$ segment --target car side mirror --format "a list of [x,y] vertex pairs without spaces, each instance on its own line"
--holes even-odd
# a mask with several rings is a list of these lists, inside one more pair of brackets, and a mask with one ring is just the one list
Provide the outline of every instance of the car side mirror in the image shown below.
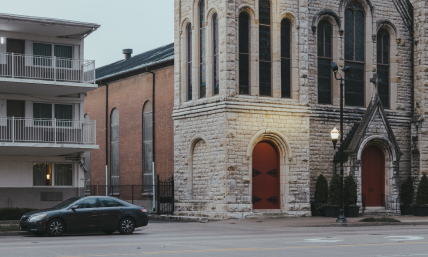
[[74,210],[79,208],[79,206],[78,205],[74,205],[70,207],[72,208],[70,209]]

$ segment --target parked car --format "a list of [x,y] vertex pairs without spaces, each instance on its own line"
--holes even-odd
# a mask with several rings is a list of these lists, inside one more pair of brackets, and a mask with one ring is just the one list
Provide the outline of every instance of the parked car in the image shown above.
[[20,221],[20,230],[31,232],[39,237],[46,233],[50,236],[60,236],[65,232],[102,231],[107,234],[111,234],[118,229],[121,234],[129,234],[133,233],[135,228],[148,225],[148,217],[147,210],[143,207],[131,204],[113,197],[101,196],[89,196],[85,197],[76,197],[66,200],[50,209],[35,211],[24,214]]

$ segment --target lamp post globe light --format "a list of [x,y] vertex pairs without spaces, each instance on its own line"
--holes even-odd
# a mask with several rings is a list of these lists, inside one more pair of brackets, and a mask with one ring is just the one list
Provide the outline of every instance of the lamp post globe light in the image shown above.
[[[338,223],[346,223],[347,221],[344,214],[343,188],[343,179],[344,175],[343,160],[343,107],[343,92],[344,82],[346,77],[341,75],[338,79],[337,74],[339,69],[337,64],[333,61],[331,65],[334,75],[335,79],[340,81],[340,129],[338,132],[335,126],[331,133],[331,135],[334,147],[335,148],[339,135],[340,137],[340,146],[339,151],[340,157],[340,207],[339,216],[336,221]],[[342,69],[342,71],[345,75],[347,73],[351,70],[349,66],[347,66]]]

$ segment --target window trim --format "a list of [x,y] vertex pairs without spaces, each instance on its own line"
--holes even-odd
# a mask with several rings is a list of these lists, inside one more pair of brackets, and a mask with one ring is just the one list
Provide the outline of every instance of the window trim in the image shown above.
[[193,36],[192,26],[189,22],[186,27],[186,76],[187,80],[186,83],[186,101],[192,101],[193,99],[193,78],[192,80],[193,72],[192,70],[193,66],[193,46],[192,42]]
[[[74,188],[75,186],[75,181],[74,174],[75,176],[74,168],[75,166],[70,162],[33,162],[32,165],[33,168],[32,173],[32,187],[37,188]],[[41,164],[50,164],[51,166],[51,176],[50,181],[51,179],[51,185],[34,185],[34,165],[37,164]],[[55,184],[55,179],[56,165],[58,164],[64,164],[71,165],[71,185],[60,186]]]
[[[212,63],[213,67],[212,72],[213,76],[212,77],[213,84],[212,91],[212,95],[214,96],[219,95],[220,87],[220,69],[217,70],[217,66],[219,67],[220,56],[219,45],[219,22],[218,15],[219,14],[215,13],[212,16],[212,44],[213,56]],[[216,93],[216,83],[218,79],[218,90]]]
[[[331,77],[330,86],[330,103],[319,103],[319,86],[318,79],[320,68],[318,64],[320,59],[325,60],[330,60],[331,64],[333,61],[333,48],[334,50],[333,43],[333,38],[334,40],[333,31],[333,26],[330,22],[326,20],[321,20],[323,21],[320,21],[317,27],[317,32],[322,26],[323,32],[323,56],[320,56],[319,53],[318,49],[318,45],[317,46],[317,104],[328,105],[333,105],[333,82],[334,82],[333,77],[332,70],[331,73],[330,79]],[[326,49],[325,38],[326,40],[325,31],[325,27],[329,26],[331,30],[331,47],[330,51],[331,53],[331,57],[325,57]],[[318,37],[318,33],[317,36],[317,44],[318,44]]]
[[[292,20],[286,17],[285,17],[281,19],[280,28],[280,34],[282,34],[282,22],[286,20],[289,24],[290,26],[289,39],[290,44],[289,53],[289,57],[283,57],[282,54],[283,47],[281,39],[281,35],[280,38],[280,62],[281,60],[280,68],[281,76],[280,93],[281,99],[292,99],[292,92],[293,78],[292,80],[293,67],[292,63],[293,59],[293,50],[292,52],[293,44],[293,29]],[[289,80],[290,86],[290,96],[288,97],[283,97],[282,94],[282,61],[283,59],[288,60],[289,60],[290,66],[290,76]]]
[[[238,18],[238,93],[239,95],[250,96],[251,94],[251,16],[247,11],[243,11],[239,13]],[[240,55],[242,54],[243,55],[247,55],[248,57],[248,72],[247,76],[248,82],[248,94],[240,93],[240,80],[241,76],[240,71],[240,63],[241,65],[240,59]],[[240,43],[241,37],[239,33],[241,26],[240,22],[240,18],[243,14],[247,16],[248,20],[248,25],[247,29],[248,35],[248,52],[246,53],[240,52]]]
[[[390,79],[391,73],[391,35],[386,29],[382,28],[377,33],[376,38],[377,36],[376,49],[376,53],[379,42],[379,34],[382,38],[381,42],[382,46],[382,61],[380,64],[378,61],[378,56],[376,56],[376,57],[377,75],[379,71],[379,66],[386,67],[388,68],[388,105],[389,106],[385,107],[382,102],[383,109],[391,109],[391,77]],[[388,60],[387,64],[386,62],[385,64],[384,57],[385,59],[384,52],[384,40],[385,36],[389,36]],[[379,91],[379,87],[376,88],[377,92],[376,92],[379,96],[380,97]]]
[[[198,43],[199,49],[199,57],[198,55],[199,65],[199,99],[202,99],[207,97],[207,49],[206,45],[207,43],[207,35],[206,16],[205,18],[206,12],[206,5],[207,7],[205,0],[200,0],[199,4],[198,5],[198,25],[199,23],[198,33],[199,45]],[[202,77],[203,66],[205,69],[204,75],[205,79],[205,83],[204,92],[202,92],[202,81],[203,75]],[[202,57],[204,54],[204,63],[202,59]],[[202,43],[202,40],[203,36],[205,37],[203,41]],[[206,44],[203,48],[203,42]],[[203,21],[200,19],[203,17]],[[203,13],[200,12],[203,10]]]

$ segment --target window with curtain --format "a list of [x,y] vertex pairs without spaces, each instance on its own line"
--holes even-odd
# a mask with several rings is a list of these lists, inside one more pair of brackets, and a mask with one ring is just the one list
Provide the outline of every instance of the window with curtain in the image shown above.
[[143,183],[145,192],[152,192],[153,188],[149,185],[153,185],[153,172],[152,168],[153,156],[153,109],[151,102],[146,102],[143,108]]
[[239,16],[239,94],[250,94],[250,53],[250,18],[249,14],[245,12],[241,12]]
[[52,186],[52,164],[48,163],[34,163],[33,166],[33,186]]
[[364,33],[365,27],[365,14],[363,8],[358,4],[354,3],[347,7],[345,11],[345,65],[351,67],[351,72],[346,74],[345,97],[345,105],[352,106],[364,106],[365,85],[364,81],[365,75],[365,37]]
[[281,97],[286,98],[291,98],[291,37],[292,39],[291,30],[291,23],[289,19],[283,19],[281,22]]
[[110,122],[111,123],[110,142],[110,180],[111,190],[113,194],[119,193],[119,174],[120,176],[119,167],[119,142],[120,138],[119,133],[119,112],[116,108],[112,110]]
[[37,43],[33,43],[33,65],[44,66],[50,66],[52,65],[51,61],[52,53],[52,45],[50,44]]
[[206,36],[205,17],[205,2],[206,1],[202,0],[199,5],[199,18],[200,24],[199,22],[200,36],[199,44],[200,50],[200,94],[200,98],[204,98],[206,95],[206,45],[205,41]]
[[72,164],[55,164],[54,167],[54,176],[55,186],[72,186]]
[[72,117],[72,105],[69,105],[55,104],[55,117],[57,120],[57,126],[66,127],[71,127],[72,125],[72,121],[71,123]]
[[331,69],[332,57],[332,27],[330,23],[326,21],[322,21],[318,26],[317,33],[318,59],[318,104],[332,104],[332,73]]
[[72,66],[71,60],[73,56],[72,53],[72,46],[55,45],[54,48],[54,55],[57,57],[56,62],[57,67],[71,68]]
[[218,15],[214,13],[213,18],[213,95],[215,95],[219,94],[219,52],[218,25]]
[[187,99],[188,101],[192,100],[192,29],[191,24],[188,24],[187,27],[186,32],[187,30]]
[[390,107],[389,95],[390,67],[390,34],[385,29],[381,29],[378,33],[377,38],[377,68],[378,78],[382,81],[378,85],[378,93],[381,100],[382,104],[385,109],[389,109]]
[[260,0],[259,3],[259,95],[264,96],[271,96],[271,71],[272,67],[271,62],[271,38],[270,1],[268,0]]
[[51,126],[52,124],[52,104],[37,103],[33,103],[33,111],[34,125],[37,126]]

